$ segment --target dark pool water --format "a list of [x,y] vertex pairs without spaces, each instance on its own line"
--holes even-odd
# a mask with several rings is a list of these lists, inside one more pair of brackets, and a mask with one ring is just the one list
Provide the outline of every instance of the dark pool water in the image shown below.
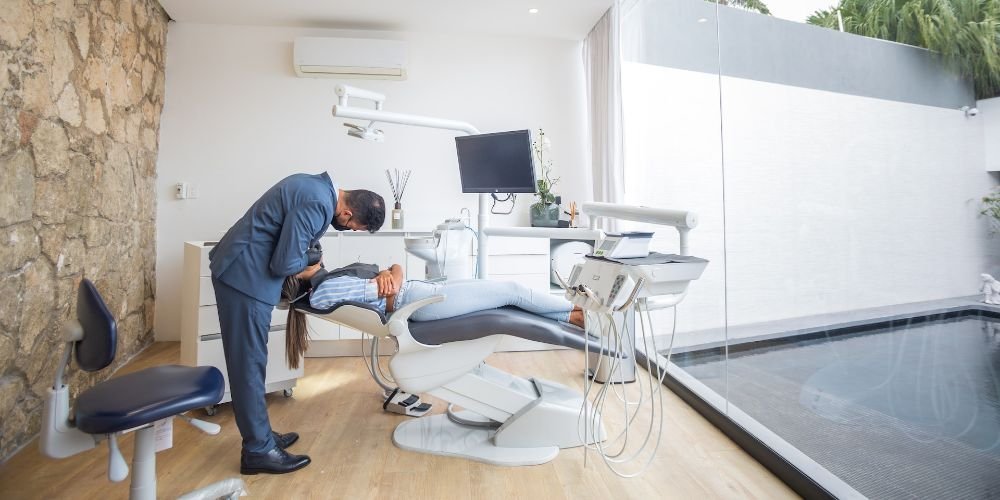
[[971,310],[844,330],[837,330],[730,347],[728,364],[721,350],[700,351],[673,356],[676,364],[869,498],[1000,498],[1000,316]]

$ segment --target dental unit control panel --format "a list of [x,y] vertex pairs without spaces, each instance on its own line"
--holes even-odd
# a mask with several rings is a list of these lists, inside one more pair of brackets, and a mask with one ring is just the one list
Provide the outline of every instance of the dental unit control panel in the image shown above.
[[566,286],[566,298],[580,307],[591,311],[607,313],[620,309],[636,299],[684,293],[690,282],[699,278],[709,261],[695,257],[654,253],[646,257],[615,259],[588,256],[584,263],[575,265]]

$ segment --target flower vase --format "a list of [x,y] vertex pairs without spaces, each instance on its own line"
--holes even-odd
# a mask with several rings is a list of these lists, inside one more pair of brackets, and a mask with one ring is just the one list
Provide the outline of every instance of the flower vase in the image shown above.
[[546,204],[542,203],[535,203],[530,206],[531,227],[558,227],[558,223],[560,215],[560,205],[555,203]]
[[396,202],[394,208],[391,213],[391,229],[403,229],[403,211],[401,207],[401,203]]

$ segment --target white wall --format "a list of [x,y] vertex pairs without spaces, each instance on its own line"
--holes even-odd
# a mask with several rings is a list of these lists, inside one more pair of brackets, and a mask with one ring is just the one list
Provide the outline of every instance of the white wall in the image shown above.
[[987,171],[1000,171],[1000,97],[995,97],[978,101],[976,106],[979,110],[978,119],[983,120],[983,128],[986,162]]
[[[466,206],[476,214],[477,196],[461,194],[453,137],[451,132],[385,124],[386,142],[379,144],[348,137],[342,121],[331,116],[336,80],[297,78],[291,66],[292,42],[296,36],[374,36],[340,31],[172,23],[168,31],[165,104],[161,122],[158,170],[156,340],[179,339],[180,274],[183,241],[216,239],[272,184],[289,173],[329,171],[340,187],[371,189],[392,200],[383,171],[389,167],[414,170],[403,201],[407,229],[427,229]],[[584,86],[580,43],[560,40],[378,33],[409,41],[409,79],[401,82],[352,80],[345,83],[386,93],[386,110],[468,121],[484,132],[542,127],[551,139],[554,168],[563,181],[556,190],[566,201],[590,199],[583,175],[587,160]],[[522,195],[512,216],[491,216],[495,225],[528,225],[527,208],[534,197]],[[199,199],[174,200],[172,184],[183,181],[199,185]]]
[[628,169],[640,168],[644,175],[626,175],[629,202],[694,210],[702,214],[701,225],[691,233],[692,253],[713,260],[703,279],[693,284],[688,298],[680,308],[680,331],[719,327],[727,317],[731,325],[975,294],[980,272],[1000,270],[1000,244],[989,236],[987,222],[977,215],[979,198],[997,183],[984,169],[983,120],[967,119],[960,110],[903,103],[728,77],[721,78],[723,144],[720,140],[719,80],[717,75],[630,63],[623,68]]

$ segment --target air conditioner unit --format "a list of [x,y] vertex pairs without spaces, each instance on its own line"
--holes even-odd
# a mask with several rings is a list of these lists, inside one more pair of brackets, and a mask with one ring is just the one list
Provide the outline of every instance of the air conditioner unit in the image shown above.
[[406,80],[406,42],[394,40],[339,38],[298,37],[294,41],[293,60],[296,74],[301,77],[376,79]]

